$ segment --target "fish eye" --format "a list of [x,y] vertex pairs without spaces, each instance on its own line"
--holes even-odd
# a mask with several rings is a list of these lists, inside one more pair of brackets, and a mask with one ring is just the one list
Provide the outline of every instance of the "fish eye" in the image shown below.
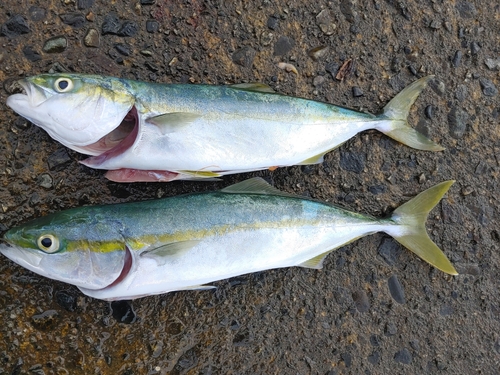
[[54,236],[50,234],[46,234],[41,236],[40,236],[37,241],[37,246],[38,244],[39,249],[47,253],[54,253],[58,251],[59,249],[59,240]]
[[58,92],[62,93],[67,92],[73,89],[73,83],[70,79],[66,78],[59,78],[55,81],[54,85],[54,89]]

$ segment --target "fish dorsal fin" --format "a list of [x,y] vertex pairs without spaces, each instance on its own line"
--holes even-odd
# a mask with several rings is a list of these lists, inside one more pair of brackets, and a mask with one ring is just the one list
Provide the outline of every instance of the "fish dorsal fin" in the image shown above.
[[229,186],[220,191],[224,193],[237,194],[249,194],[272,195],[277,196],[292,197],[297,198],[296,195],[281,191],[273,187],[269,184],[263,179],[259,177],[255,177]]
[[147,122],[156,125],[160,130],[163,135],[174,132],[181,128],[190,124],[202,116],[198,114],[186,112],[171,112],[173,113],[168,113],[149,118],[148,117]]
[[140,256],[154,259],[157,263],[159,267],[167,263],[167,261],[177,258],[185,254],[191,249],[201,242],[198,240],[185,240],[187,241],[182,241],[170,243],[151,249],[149,249],[141,253]]
[[241,84],[237,84],[229,85],[230,88],[238,89],[240,90],[257,92],[264,93],[275,93],[275,91],[269,86],[265,84],[261,83],[239,83]]
[[318,269],[322,269],[323,268],[323,264],[326,257],[333,249],[326,252],[312,258],[300,264],[298,264],[298,266],[306,268]]

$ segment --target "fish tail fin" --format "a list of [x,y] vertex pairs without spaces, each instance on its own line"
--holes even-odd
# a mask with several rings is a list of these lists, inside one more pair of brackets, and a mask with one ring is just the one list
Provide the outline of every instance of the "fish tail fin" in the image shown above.
[[389,233],[397,241],[405,247],[433,266],[446,273],[457,276],[457,272],[449,260],[443,252],[429,237],[426,231],[425,224],[429,213],[441,199],[455,181],[451,180],[440,183],[426,190],[398,208],[393,213],[390,219],[399,225],[393,226],[385,232]]
[[395,140],[408,146],[416,149],[432,151],[441,151],[445,149],[438,144],[432,141],[416,130],[409,126],[407,119],[411,107],[421,92],[434,77],[431,75],[419,79],[405,88],[398,94],[384,107],[383,112],[379,117],[382,120],[377,129]]

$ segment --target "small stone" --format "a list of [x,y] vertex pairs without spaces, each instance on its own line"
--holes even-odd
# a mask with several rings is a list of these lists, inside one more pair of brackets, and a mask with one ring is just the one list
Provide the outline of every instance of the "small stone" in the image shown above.
[[87,32],[86,37],[85,35],[84,42],[85,46],[90,47],[96,48],[99,47],[100,43],[100,37],[99,33],[96,29],[92,28],[90,28]]
[[485,59],[485,65],[491,70],[500,70],[500,59],[495,59],[487,58],[489,59]]
[[321,30],[325,35],[332,35],[335,31],[337,27],[337,26],[334,22],[330,12],[328,9],[323,9],[316,17],[316,22],[317,24]]
[[419,341],[420,340],[414,339],[409,342],[411,347],[416,351],[419,351],[420,350],[420,346]]
[[329,73],[330,73],[333,78],[335,78],[339,70],[340,66],[341,65],[334,62],[330,62],[325,65],[325,70]]
[[388,280],[388,285],[390,293],[392,297],[397,303],[401,304],[405,304],[406,302],[405,297],[404,290],[397,276],[398,275],[392,275]]
[[137,34],[138,30],[138,24],[132,21],[124,21],[121,26],[117,33],[117,35],[124,37],[131,37]]
[[66,149],[62,148],[60,148],[49,156],[47,160],[48,168],[52,171],[66,164],[71,161],[71,159]]
[[324,45],[322,45],[311,49],[308,51],[308,55],[315,61],[317,61],[327,55],[329,50],[329,47]]
[[395,353],[394,360],[399,363],[406,364],[411,364],[412,360],[412,356],[408,349],[405,348]]
[[452,306],[446,304],[442,306],[441,305],[440,311],[440,315],[443,316],[448,316],[453,314],[454,310]]
[[23,48],[22,51],[24,55],[29,61],[34,62],[41,60],[42,58],[40,54],[40,53],[33,49],[33,46],[28,45]]
[[365,166],[366,157],[365,154],[349,152],[345,151],[340,153],[340,166],[343,170],[354,172],[358,174],[362,172]]
[[380,346],[381,340],[380,336],[374,334],[370,336],[370,344],[375,347],[376,347]]
[[153,72],[157,72],[159,71],[159,67],[156,65],[148,61],[146,61],[144,65],[151,71]]
[[384,185],[373,185],[368,187],[368,191],[373,194],[376,195],[380,194],[385,193],[386,189],[386,186]]
[[93,6],[95,0],[77,0],[77,7],[80,11],[81,10],[87,9]]
[[460,64],[463,54],[460,50],[457,50],[454,55],[452,59],[452,63],[454,67],[458,67]]
[[63,36],[58,36],[49,39],[46,41],[43,47],[43,51],[47,53],[60,53],[64,51],[67,47],[68,43],[66,38]]
[[46,18],[47,11],[43,8],[35,6],[31,6],[29,9],[29,15],[31,20],[36,22],[41,21]]
[[118,43],[114,45],[114,47],[121,55],[126,56],[130,56],[132,52],[131,46],[127,44],[122,43]]
[[316,76],[313,80],[313,85],[316,87],[318,87],[324,84],[325,83],[325,79],[324,76]]
[[353,97],[360,97],[364,95],[363,91],[359,87],[355,86],[353,88],[352,86],[352,91]]
[[47,189],[48,189],[52,188],[53,184],[53,180],[51,176],[47,173],[42,173],[38,178],[38,185]]
[[65,291],[57,291],[55,294],[55,298],[57,303],[66,310],[72,312],[76,310],[77,304],[77,298],[73,295]]
[[467,124],[469,120],[469,116],[467,112],[462,109],[457,107],[453,107],[449,113],[448,116],[449,134],[454,138],[458,139],[462,138],[465,133],[467,128]]
[[262,46],[266,46],[270,45],[273,39],[274,34],[270,32],[266,31],[265,31],[261,34],[260,39],[260,44],[261,42]]
[[275,44],[274,47],[274,56],[280,56],[284,55],[290,51],[292,50],[295,45],[295,41],[291,38],[285,36],[281,36]]
[[362,291],[357,291],[353,293],[352,297],[356,306],[357,310],[362,313],[364,313],[368,312],[370,308],[370,304],[369,299],[365,291],[361,290]]
[[252,67],[256,52],[254,49],[248,46],[239,49],[235,51],[232,57],[232,59],[234,63],[243,67],[250,68]]
[[140,0],[140,4],[143,5],[151,5],[155,4],[155,0]]
[[432,105],[428,105],[425,109],[424,114],[425,112],[425,116],[429,119],[432,119],[433,117],[434,111],[434,107]]
[[380,356],[381,356],[379,351],[375,351],[370,354],[367,359],[369,363],[373,364],[374,365],[378,364],[380,360]]
[[40,314],[33,315],[31,319],[33,324],[38,328],[48,328],[54,325],[55,321],[57,318],[59,314],[56,310],[48,310]]
[[493,82],[485,78],[480,78],[479,80],[482,91],[485,96],[495,96],[498,94],[498,90]]
[[433,20],[433,22],[432,20],[429,26],[430,28],[436,30],[440,29],[442,24],[441,23],[441,22],[437,20]]
[[457,87],[457,91],[455,93],[455,98],[460,102],[462,102],[467,98],[468,94],[468,90],[466,85],[460,85]]
[[104,20],[102,26],[102,33],[103,35],[110,34],[117,34],[120,29],[120,22],[117,15],[114,13],[108,13],[104,18]]
[[159,23],[155,20],[147,20],[146,23],[146,31],[149,33],[154,33],[158,31],[159,29]]
[[396,325],[392,322],[390,322],[386,324],[384,332],[386,336],[392,336],[396,334],[397,333],[397,329]]
[[124,300],[120,301],[112,301],[110,305],[112,311],[112,315],[118,322],[128,324],[134,323],[136,319],[136,315],[134,310],[130,301]]
[[267,21],[267,27],[272,30],[276,30],[278,28],[279,24],[279,20],[278,18],[274,16],[270,16]]
[[350,353],[346,352],[344,353],[342,353],[341,356],[342,360],[343,360],[346,367],[347,368],[351,367],[352,363],[352,357]]
[[12,38],[22,34],[30,33],[30,29],[25,18],[20,15],[14,15],[5,22],[1,27],[0,32],[0,36],[5,36],[9,38]]
[[477,42],[473,41],[470,46],[471,52],[471,54],[475,55],[479,52],[481,48],[479,44]]
[[73,13],[69,13],[60,15],[62,22],[75,28],[79,28],[83,27],[86,21],[85,17],[83,14],[76,12],[71,12]]
[[474,5],[474,4],[471,3],[467,1],[458,2],[455,6],[461,17],[466,18],[473,18],[477,13],[477,11]]
[[86,20],[90,22],[94,22],[95,20],[95,14],[93,12],[89,11],[87,15],[85,16]]
[[384,259],[387,264],[391,266],[395,265],[398,261],[399,256],[401,252],[401,248],[399,244],[391,238],[386,237],[382,240],[380,245],[378,248],[378,254]]

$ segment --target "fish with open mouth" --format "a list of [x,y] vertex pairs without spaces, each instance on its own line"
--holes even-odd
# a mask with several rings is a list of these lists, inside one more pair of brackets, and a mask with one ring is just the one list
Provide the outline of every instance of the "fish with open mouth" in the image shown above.
[[452,185],[453,181],[443,182],[428,189],[395,210],[389,218],[380,219],[348,211],[330,204],[323,203],[279,191],[259,178],[253,178],[214,192],[191,194],[149,201],[76,208],[45,216],[7,231],[0,247],[1,253],[20,265],[43,276],[75,285],[86,295],[103,300],[132,299],[171,291],[212,288],[207,283],[243,274],[276,268],[295,266],[319,269],[330,252],[363,236],[378,232],[385,232],[418,256],[440,270],[453,275],[458,274],[447,257],[427,235],[425,225],[428,214]]
[[223,175],[285,166],[321,163],[324,155],[361,131],[375,129],[398,141],[416,149],[438,151],[444,149],[408,125],[407,118],[411,106],[433,76],[423,77],[409,85],[385,106],[381,115],[376,116],[317,101],[276,94],[268,85],[251,83],[224,86],[181,84],[157,84],[104,76],[60,73],[39,75],[19,80],[25,92],[8,96],[7,105],[30,121],[46,130],[51,137],[72,149],[91,156],[81,162],[90,167],[108,170],[106,177],[116,182],[150,181],[162,181],[215,178]]

